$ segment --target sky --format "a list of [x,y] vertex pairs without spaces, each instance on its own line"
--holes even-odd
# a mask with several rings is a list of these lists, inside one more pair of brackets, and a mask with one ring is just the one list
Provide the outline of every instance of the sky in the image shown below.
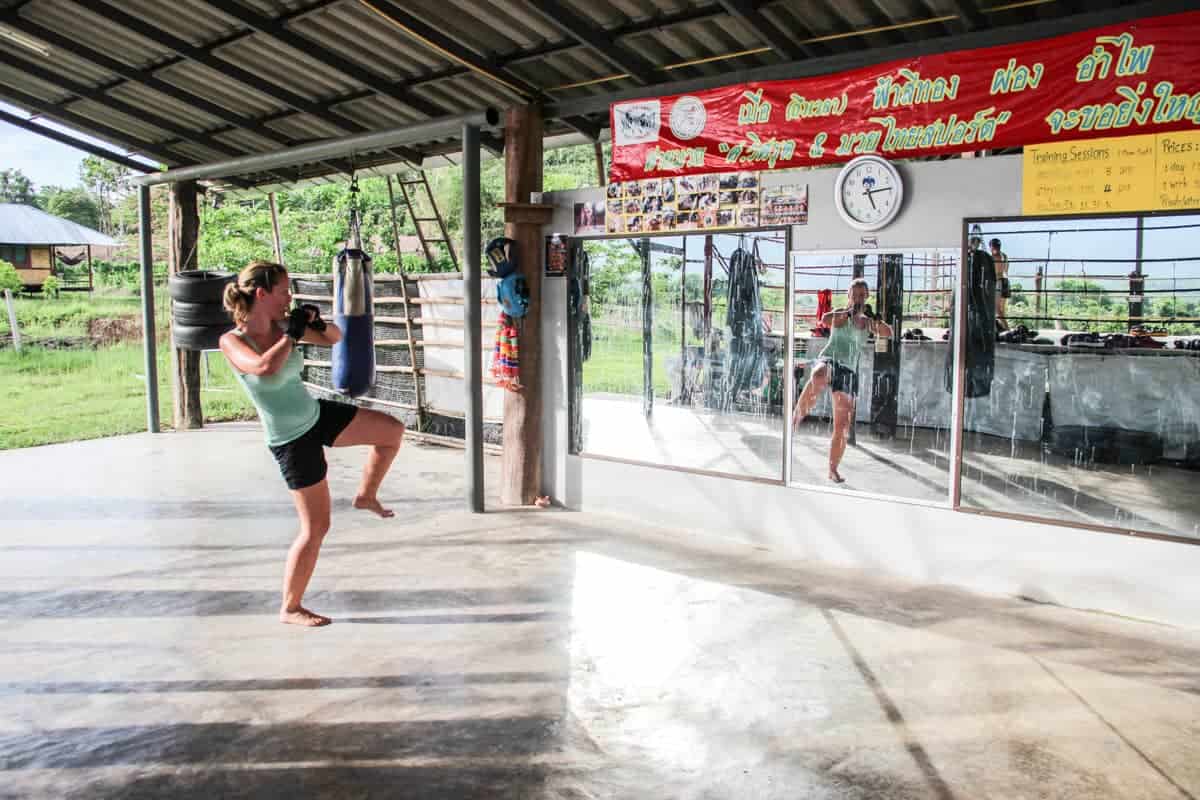
[[[0,120],[0,169],[20,169],[32,182],[37,190],[49,184],[66,188],[79,186],[79,165],[87,153]],[[124,154],[125,149],[74,131],[67,127],[40,120],[36,123],[57,129],[78,139],[102,146],[111,151]],[[0,102],[0,109],[13,115],[28,118],[28,114],[21,110]]]

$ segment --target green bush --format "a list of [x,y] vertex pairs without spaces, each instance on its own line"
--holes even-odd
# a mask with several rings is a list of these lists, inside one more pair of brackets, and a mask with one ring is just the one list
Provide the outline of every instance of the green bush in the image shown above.
[[57,299],[60,293],[61,287],[60,281],[57,277],[50,275],[44,280],[41,291],[43,298],[48,299]]
[[14,266],[10,263],[6,261],[0,260],[0,294],[4,289],[8,289],[14,293],[19,293],[23,287],[23,283]]

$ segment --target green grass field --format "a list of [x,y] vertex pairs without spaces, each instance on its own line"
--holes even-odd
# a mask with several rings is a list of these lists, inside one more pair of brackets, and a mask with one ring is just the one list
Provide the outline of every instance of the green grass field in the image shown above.
[[[140,343],[129,343],[100,349],[56,350],[26,347],[20,354],[11,349],[0,350],[0,450],[132,433],[145,430],[146,412],[143,351]],[[208,354],[209,368],[207,375],[202,365],[202,404],[206,421],[253,418],[253,409],[220,354]],[[167,347],[159,346],[160,418],[165,428],[171,424],[171,392]]]
[[[22,297],[14,300],[20,331],[25,340],[55,337],[72,338],[87,335],[90,320],[123,317],[137,320],[141,319],[141,299],[128,293],[113,292],[97,292],[91,296],[78,293],[65,293],[55,300],[47,300],[40,297]],[[160,326],[166,325],[169,307],[164,295],[156,296],[156,317]],[[10,331],[8,312],[0,295],[0,335],[7,335]]]
[[[641,330],[593,323],[592,357],[583,364],[583,386],[585,392],[606,392],[641,396],[643,391],[643,359]],[[668,392],[666,364],[668,359],[679,356],[679,336],[665,336],[658,330],[654,343],[654,356],[653,381],[656,396],[665,397]]]

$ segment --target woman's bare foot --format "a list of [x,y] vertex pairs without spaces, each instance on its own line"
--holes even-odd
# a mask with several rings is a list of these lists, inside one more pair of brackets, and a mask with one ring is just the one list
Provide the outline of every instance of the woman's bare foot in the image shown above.
[[828,478],[835,483],[839,484],[844,482],[845,480],[838,472],[836,469],[830,468]]
[[354,508],[369,510],[375,513],[382,518],[390,518],[395,516],[393,511],[382,506],[378,499],[374,497],[369,498],[360,496],[353,501]]
[[304,627],[319,627],[328,625],[332,622],[331,618],[320,615],[301,607],[293,610],[281,609],[279,618],[282,623],[297,625]]

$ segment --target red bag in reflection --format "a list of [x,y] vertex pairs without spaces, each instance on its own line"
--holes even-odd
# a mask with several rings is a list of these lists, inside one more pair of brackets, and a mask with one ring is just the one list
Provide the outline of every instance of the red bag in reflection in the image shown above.
[[830,336],[830,330],[828,326],[824,325],[822,321],[826,313],[832,311],[832,289],[820,289],[817,294],[817,304],[816,321],[815,325],[812,329],[812,333],[817,336],[826,337]]

